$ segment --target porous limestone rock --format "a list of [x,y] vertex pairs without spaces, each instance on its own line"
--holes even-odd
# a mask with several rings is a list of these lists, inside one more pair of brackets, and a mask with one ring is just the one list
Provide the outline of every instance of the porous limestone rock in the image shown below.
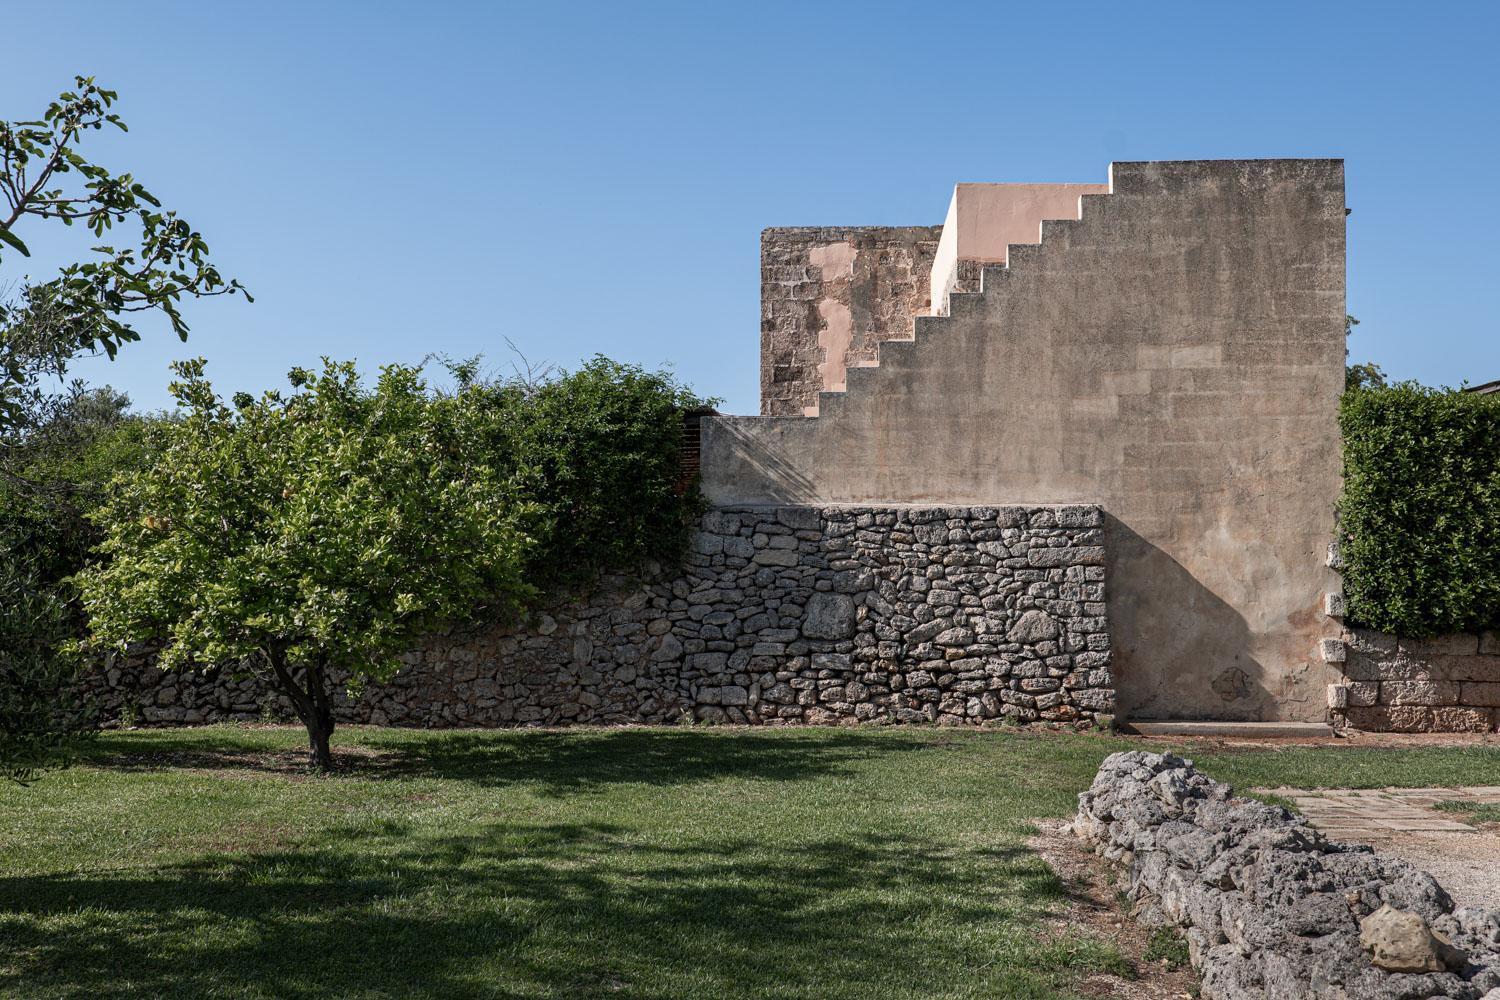
[[[1329,841],[1302,818],[1279,807],[1233,797],[1231,788],[1200,773],[1190,762],[1174,755],[1132,751],[1107,757],[1090,788],[1081,794],[1073,831],[1100,854],[1126,868],[1128,892],[1138,919],[1182,928],[1206,1000],[1306,998],[1400,1000],[1437,997],[1480,1000],[1500,985],[1500,910],[1458,909],[1432,876],[1403,861],[1374,854],[1368,847]],[[1432,953],[1424,954],[1420,934],[1425,934]]]

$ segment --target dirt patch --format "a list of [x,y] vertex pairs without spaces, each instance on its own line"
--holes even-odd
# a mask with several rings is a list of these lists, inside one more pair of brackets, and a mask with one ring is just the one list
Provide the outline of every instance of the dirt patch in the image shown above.
[[1148,960],[1145,955],[1152,950],[1152,930],[1129,918],[1113,867],[1083,847],[1068,831],[1065,821],[1047,820],[1037,822],[1039,833],[1027,842],[1055,872],[1068,892],[1067,910],[1048,920],[1046,933],[1060,937],[1089,936],[1111,942],[1137,971],[1134,980],[1103,973],[1090,975],[1077,985],[1078,996],[1103,1000],[1179,1000],[1197,995],[1198,977],[1186,964],[1173,969],[1167,962]]

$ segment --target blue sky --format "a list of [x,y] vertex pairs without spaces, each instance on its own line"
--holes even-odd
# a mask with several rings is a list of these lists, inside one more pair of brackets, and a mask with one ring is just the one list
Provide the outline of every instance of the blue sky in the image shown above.
[[[126,389],[141,407],[163,406],[170,359],[203,354],[223,389],[261,390],[324,354],[372,366],[442,352],[510,365],[509,341],[534,363],[574,364],[595,352],[675,371],[735,413],[757,409],[758,231],[769,224],[938,224],[954,181],[1105,181],[1109,160],[1331,155],[1347,158],[1350,308],[1362,321],[1350,346],[1394,375],[1440,385],[1500,379],[1500,199],[1495,196],[1500,5],[1487,3],[1023,4],[753,3],[196,3],[5,5],[0,118],[32,117],[79,72],[118,90],[131,134],[97,143],[98,161],[134,173],[205,233],[222,268],[252,288],[256,303],[216,299],[187,309],[194,334],[185,346],[157,326],[115,362],[87,361],[79,373]],[[35,248],[33,275],[85,247],[81,230],[47,236],[33,224],[19,231]],[[13,284],[22,271],[7,254],[0,277]]]

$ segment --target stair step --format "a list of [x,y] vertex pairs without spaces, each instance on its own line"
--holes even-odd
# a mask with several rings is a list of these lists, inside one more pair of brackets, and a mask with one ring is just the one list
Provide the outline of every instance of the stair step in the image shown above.
[[[1088,205],[1104,204],[1107,194],[1080,195],[1078,219],[1042,219],[1037,243],[1008,245],[1006,264],[987,264],[981,267],[978,291],[949,291],[941,312],[913,317],[913,337],[880,342],[875,361],[850,364],[845,368],[845,388],[841,391],[819,391],[816,404],[804,407],[804,415],[809,419],[836,414],[844,408],[849,391],[874,379],[873,372],[884,363],[903,364],[910,363],[921,339],[940,333],[955,314],[972,315],[981,308],[987,291],[1014,278],[1016,266],[1034,265],[1040,258],[1043,245],[1050,239],[1067,246],[1080,226]],[[1305,724],[1161,722],[1143,721],[1135,725],[1150,727],[1171,726],[1299,726]],[[1156,735],[1223,735],[1225,734],[1194,731],[1150,733]],[[1328,736],[1332,728],[1324,726]]]

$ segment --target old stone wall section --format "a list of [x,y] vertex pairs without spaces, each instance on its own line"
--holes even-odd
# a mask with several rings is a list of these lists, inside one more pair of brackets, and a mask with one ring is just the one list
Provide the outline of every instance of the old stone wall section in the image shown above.
[[[972,725],[1003,722],[1079,727],[1108,723],[1113,704],[1101,510],[1096,507],[958,507],[786,506],[713,510],[705,515],[684,569],[672,578],[609,581],[588,595],[558,601],[520,625],[479,624],[431,638],[409,653],[393,682],[369,687],[358,700],[338,699],[338,718],[350,722],[435,727],[679,722],[685,720],[760,724],[902,722]],[[126,715],[149,725],[260,719],[263,710],[290,716],[254,679],[161,673],[144,655],[100,669],[89,679],[90,691],[109,719]]]
[[1332,653],[1344,676],[1329,687],[1329,708],[1334,725],[1368,731],[1411,732],[1494,732],[1500,729],[1500,632],[1458,633],[1423,639],[1409,639],[1360,628],[1350,628]]
[[881,342],[877,367],[850,368],[845,393],[822,393],[817,416],[711,417],[703,423],[703,487],[712,503],[1097,503],[1107,512],[1116,671],[1122,713],[1134,718],[1325,721],[1327,685],[1337,674],[1319,655],[1320,642],[1340,632],[1322,608],[1333,574],[1322,562],[1340,482],[1341,450],[1336,415],[1344,378],[1345,205],[1342,160],[1276,160],[1113,163],[1108,194],[1083,194],[1081,219],[1042,222],[1040,246],[1010,246],[1007,266],[985,266],[982,293],[952,296],[948,316],[917,316],[914,339]]
[[844,388],[847,368],[875,362],[879,342],[911,337],[913,318],[930,311],[930,276],[943,226],[919,227],[805,227],[765,229],[761,236],[761,413],[768,415],[802,415],[816,412],[820,390]]
[[1134,914],[1147,923],[1183,928],[1206,1000],[1305,998],[1396,1000],[1442,997],[1467,1000],[1495,997],[1500,989],[1500,909],[1458,908],[1431,875],[1402,860],[1378,855],[1367,846],[1329,841],[1300,816],[1258,801],[1234,798],[1232,788],[1209,778],[1180,757],[1135,751],[1106,758],[1089,790],[1081,794],[1073,832],[1102,856],[1123,866]]

